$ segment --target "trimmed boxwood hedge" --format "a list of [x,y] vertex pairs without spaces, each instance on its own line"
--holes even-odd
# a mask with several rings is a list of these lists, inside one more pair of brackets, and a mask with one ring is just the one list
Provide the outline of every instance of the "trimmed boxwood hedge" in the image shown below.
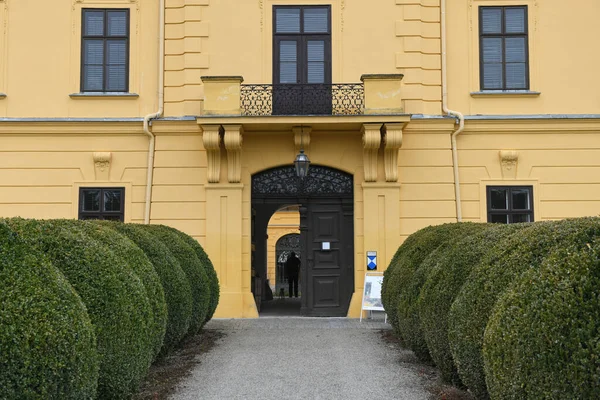
[[151,337],[153,353],[152,354],[152,361],[156,358],[162,347],[166,329],[167,313],[166,303],[163,289],[160,279],[148,258],[140,248],[133,242],[126,237],[109,228],[104,221],[85,222],[72,220],[64,223],[77,224],[89,236],[110,248],[116,256],[122,258],[140,279],[146,291],[152,311],[152,318],[151,327],[149,333]]
[[5,222],[0,220],[0,299],[0,387],[0,399],[92,399],[96,397],[99,361],[94,330],[83,302],[61,272],[42,254],[26,244],[11,231]]
[[397,308],[399,296],[404,284],[412,275],[412,274],[421,263],[425,257],[438,246],[440,239],[437,234],[438,231],[443,232],[456,224],[446,224],[442,225],[429,226],[418,231],[409,236],[398,249],[384,273],[384,278],[382,288],[382,303],[387,314],[389,323],[393,326],[397,334],[401,334],[398,329]]
[[487,397],[482,351],[484,334],[487,323],[499,297],[509,288],[511,283],[529,269],[536,269],[548,255],[558,246],[572,246],[581,247],[600,234],[600,218],[582,218],[552,222],[537,222],[529,228],[515,233],[492,249],[473,270],[452,305],[448,319],[448,336],[453,357],[462,381],[479,399]]
[[403,276],[403,280],[399,282],[400,290],[397,306],[397,312],[398,330],[405,343],[415,354],[418,358],[429,361],[430,357],[425,339],[421,330],[418,309],[418,300],[421,289],[429,275],[450,245],[470,235],[489,229],[488,224],[472,223],[468,222],[442,225],[435,232],[435,237],[424,237],[420,247],[427,255],[420,264],[406,267]]
[[193,249],[184,242],[172,228],[162,225],[141,225],[142,229],[145,229],[166,245],[169,250],[178,261],[189,281],[192,293],[192,315],[188,332],[189,335],[193,335],[199,332],[205,323],[208,312],[210,301],[210,288],[207,275],[201,263]]
[[540,269],[527,271],[510,290],[506,292],[498,302],[487,326],[484,339],[483,352],[488,390],[494,399],[524,398],[531,399],[592,399],[600,396],[600,238],[596,238],[591,244],[580,249],[561,249],[546,259]]
[[192,315],[192,293],[189,280],[177,260],[160,240],[148,232],[140,225],[134,224],[110,223],[110,227],[129,238],[144,252],[151,262],[161,281],[165,296],[168,313],[166,331],[161,352],[163,356],[178,345],[188,332]]
[[128,399],[137,389],[141,380],[146,376],[152,357],[152,343],[148,333],[152,326],[152,310],[143,284],[127,263],[117,256],[106,246],[86,234],[81,224],[56,220],[41,221],[17,219],[12,219],[7,222],[26,242],[46,254],[55,266],[63,273],[82,299],[86,307],[96,333],[98,354],[101,358],[98,385],[98,397],[102,399]]
[[531,225],[527,224],[513,224],[509,225],[491,225],[484,231],[467,237],[449,246],[447,250],[438,255],[438,263],[429,275],[421,290],[418,302],[418,310],[423,334],[431,357],[441,372],[444,379],[456,385],[460,385],[460,380],[452,356],[448,340],[448,313],[455,298],[468,277],[472,268],[478,264],[481,258],[503,238],[510,236],[515,232]]
[[173,231],[177,233],[181,239],[193,249],[205,270],[209,282],[210,290],[210,303],[206,318],[207,323],[213,316],[219,302],[220,290],[218,277],[213,265],[208,256],[197,240],[181,231],[173,229]]
[[591,399],[600,397],[600,238],[596,238],[590,245],[584,245],[582,249],[561,249],[545,260],[540,268],[527,271],[510,290],[506,292],[498,302],[486,328],[483,352],[488,389],[493,399]]

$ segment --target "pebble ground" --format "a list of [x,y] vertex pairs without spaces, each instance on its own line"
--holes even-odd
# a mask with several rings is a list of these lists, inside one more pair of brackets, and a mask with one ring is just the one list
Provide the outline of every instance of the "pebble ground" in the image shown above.
[[425,388],[429,382],[420,372],[419,365],[404,361],[412,356],[397,346],[382,339],[382,330],[389,330],[390,326],[381,320],[363,320],[340,318],[317,318],[267,317],[258,319],[232,320],[219,319],[210,321],[204,329],[221,331],[225,334],[211,351],[199,356],[199,363],[187,378],[181,382],[170,399],[177,400],[206,399],[272,399],[276,400],[299,399],[427,399],[431,396]]

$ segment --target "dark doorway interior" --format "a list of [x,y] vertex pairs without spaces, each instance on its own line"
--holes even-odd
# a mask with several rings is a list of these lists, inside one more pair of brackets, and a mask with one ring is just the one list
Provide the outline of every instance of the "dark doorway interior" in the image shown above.
[[[296,204],[300,205],[300,255],[302,262],[300,277],[302,284],[302,294],[300,302],[300,314],[304,316],[346,316],[354,287],[353,176],[332,168],[320,166],[311,166],[308,176],[303,180],[297,179],[293,166],[285,166],[261,172],[252,176],[252,212],[253,218],[252,237],[253,251],[252,264],[255,283],[252,287],[256,288],[267,275],[267,226],[272,215],[282,207]],[[263,309],[262,304],[266,299],[263,294],[256,296],[259,310]],[[273,307],[265,304],[265,313]],[[279,293],[273,293],[276,299]]]

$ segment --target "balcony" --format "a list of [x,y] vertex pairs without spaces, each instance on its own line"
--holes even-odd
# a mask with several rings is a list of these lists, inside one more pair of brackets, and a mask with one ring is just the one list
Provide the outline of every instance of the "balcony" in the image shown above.
[[203,108],[197,120],[202,124],[216,124],[231,123],[233,117],[239,123],[246,125],[282,127],[292,124],[315,123],[323,124],[328,129],[332,123],[339,127],[380,121],[384,115],[384,120],[392,122],[403,121],[408,118],[404,112],[403,92],[401,82],[403,74],[388,74],[384,75],[363,75],[360,83],[332,84],[242,84],[243,76],[202,76],[204,91]]
[[305,116],[312,115],[316,116],[331,115],[335,116],[358,115],[364,114],[364,84],[300,84],[288,85],[253,84],[249,85],[241,85],[240,95],[241,101],[241,116],[286,116],[301,115]]

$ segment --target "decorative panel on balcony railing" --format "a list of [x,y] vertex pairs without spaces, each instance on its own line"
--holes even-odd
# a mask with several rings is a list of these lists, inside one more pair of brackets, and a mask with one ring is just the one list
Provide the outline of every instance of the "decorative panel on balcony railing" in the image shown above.
[[258,85],[241,85],[241,104],[242,114],[246,116],[294,115],[361,115],[364,111],[364,84],[290,84],[266,85],[260,84]]

